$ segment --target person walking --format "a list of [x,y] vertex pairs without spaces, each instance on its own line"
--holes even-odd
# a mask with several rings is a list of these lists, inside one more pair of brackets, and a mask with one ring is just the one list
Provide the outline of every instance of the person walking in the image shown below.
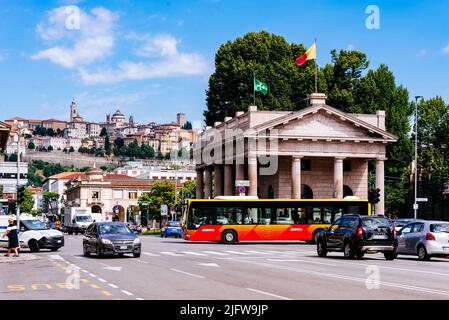
[[18,232],[17,227],[14,223],[14,219],[10,218],[8,220],[8,226],[6,230],[3,235],[3,238],[7,236],[8,236],[8,250],[5,256],[9,257],[10,255],[11,250],[14,250],[15,254],[14,256],[17,257],[19,256],[18,250],[19,246]]

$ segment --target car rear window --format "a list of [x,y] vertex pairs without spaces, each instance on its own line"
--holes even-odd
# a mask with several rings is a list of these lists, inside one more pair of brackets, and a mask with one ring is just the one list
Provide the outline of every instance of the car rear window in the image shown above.
[[380,217],[362,217],[362,223],[363,227],[370,228],[387,227],[391,227],[392,223],[391,222],[388,218]]
[[430,230],[431,232],[440,233],[440,232],[449,233],[449,223],[445,223],[443,224],[431,224],[430,226]]

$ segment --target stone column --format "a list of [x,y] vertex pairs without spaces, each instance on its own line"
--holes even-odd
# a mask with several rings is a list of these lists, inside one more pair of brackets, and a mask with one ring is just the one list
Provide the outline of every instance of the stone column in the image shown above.
[[204,197],[204,169],[196,169],[196,176],[197,174],[196,183],[196,199],[203,199]]
[[258,173],[257,156],[251,154],[248,158],[248,178],[250,182],[249,192],[248,195],[251,196],[257,196],[258,180]]
[[222,196],[223,194],[223,179],[222,166],[218,164],[215,164],[214,167],[214,190],[215,196]]
[[343,197],[343,158],[335,158],[334,161],[334,198],[338,199],[342,199]]
[[375,206],[375,214],[380,214],[385,215],[385,195],[384,174],[384,163],[385,159],[383,158],[380,158],[376,159],[376,188],[380,188],[380,201]]
[[224,195],[227,196],[232,196],[233,194],[233,178],[232,180],[233,174],[233,166],[229,164],[226,164],[224,167]]
[[292,159],[292,198],[295,199],[300,199],[301,197],[301,158],[303,157],[293,156]]
[[[235,169],[236,167],[235,180],[244,180],[245,178],[244,168],[244,164],[236,164]],[[235,187],[235,183],[233,183],[233,186],[235,189],[236,195],[239,195],[239,193],[236,187]]]
[[211,167],[206,167],[204,171],[205,175],[204,180],[205,178],[204,185],[205,183],[204,198],[207,199],[208,199],[212,197],[212,176]]

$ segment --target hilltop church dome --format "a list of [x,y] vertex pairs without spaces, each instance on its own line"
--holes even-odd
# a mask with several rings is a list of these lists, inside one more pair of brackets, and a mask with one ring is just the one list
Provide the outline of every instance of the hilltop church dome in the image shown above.
[[117,109],[117,111],[113,114],[111,118],[114,119],[123,119],[124,121],[125,117],[122,113],[121,113],[119,109]]

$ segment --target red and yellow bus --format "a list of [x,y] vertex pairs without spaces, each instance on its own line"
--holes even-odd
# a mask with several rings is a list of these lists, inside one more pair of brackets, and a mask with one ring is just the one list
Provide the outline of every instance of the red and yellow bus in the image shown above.
[[371,206],[368,201],[356,198],[344,199],[261,199],[245,197],[219,197],[219,199],[193,199],[188,201],[183,220],[183,239],[191,241],[215,241],[229,244],[241,241],[260,241],[297,240],[314,242],[319,231],[330,226],[334,221],[344,214],[349,213],[367,215],[371,213]]

